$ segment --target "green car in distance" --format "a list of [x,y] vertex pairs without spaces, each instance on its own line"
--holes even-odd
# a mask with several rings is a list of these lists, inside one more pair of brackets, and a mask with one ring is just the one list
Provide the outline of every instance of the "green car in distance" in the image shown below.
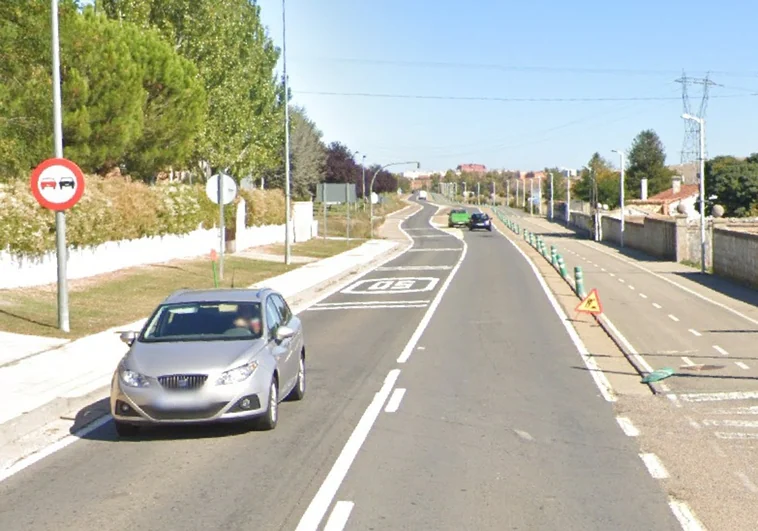
[[470,219],[470,214],[464,209],[454,209],[450,211],[448,219],[448,226],[452,228],[452,227],[463,226],[468,226]]

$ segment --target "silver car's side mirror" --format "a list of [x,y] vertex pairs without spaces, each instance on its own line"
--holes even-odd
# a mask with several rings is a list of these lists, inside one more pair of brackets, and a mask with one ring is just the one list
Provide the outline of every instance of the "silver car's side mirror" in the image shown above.
[[284,326],[278,326],[276,333],[276,339],[280,341],[291,337],[294,335],[295,331],[291,328]]
[[133,331],[127,331],[125,332],[121,332],[120,336],[120,340],[124,343],[130,346],[135,342],[137,337],[137,333]]

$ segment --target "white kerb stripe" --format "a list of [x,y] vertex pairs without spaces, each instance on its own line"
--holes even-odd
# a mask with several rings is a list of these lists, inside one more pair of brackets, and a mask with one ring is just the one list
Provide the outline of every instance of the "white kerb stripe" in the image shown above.
[[654,453],[641,453],[640,456],[647,468],[649,472],[654,479],[665,479],[669,477],[669,474],[661,461]]

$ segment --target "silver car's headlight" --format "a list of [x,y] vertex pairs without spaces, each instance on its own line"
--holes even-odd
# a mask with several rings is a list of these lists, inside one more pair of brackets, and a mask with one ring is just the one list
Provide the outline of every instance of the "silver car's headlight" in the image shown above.
[[241,382],[250,377],[258,366],[258,361],[252,361],[243,365],[227,371],[222,374],[217,381],[217,385],[224,385],[237,383]]
[[140,388],[149,386],[149,382],[147,378],[143,375],[131,370],[123,369],[120,371],[120,375],[122,382],[128,386],[133,387]]

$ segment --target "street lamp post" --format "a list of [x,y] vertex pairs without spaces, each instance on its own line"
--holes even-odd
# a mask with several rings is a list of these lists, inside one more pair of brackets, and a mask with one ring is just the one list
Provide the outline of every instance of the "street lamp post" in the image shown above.
[[418,170],[420,167],[420,162],[416,161],[408,161],[406,162],[402,162],[390,163],[383,166],[376,170],[370,182],[369,189],[370,217],[370,239],[373,239],[373,201],[372,199],[373,187],[375,180],[380,172],[389,167],[399,165],[412,164],[416,164]]
[[530,194],[529,201],[530,215],[533,215],[534,199],[534,180],[533,176],[530,180]]
[[620,199],[621,217],[620,240],[620,245],[623,249],[624,245],[625,223],[625,181],[624,176],[625,176],[624,153],[619,150],[611,150],[620,155]]
[[553,221],[554,217],[554,177],[553,172],[550,172],[550,220]]
[[590,194],[591,194],[591,206],[593,214],[594,233],[594,237],[595,241],[599,241],[599,215],[597,191],[597,185],[594,174],[593,170],[586,165],[582,167],[589,172],[590,177],[592,186]]
[[538,190],[537,194],[538,204],[538,215],[541,216],[542,214],[542,192],[541,181],[541,177],[542,176],[538,177]]
[[291,176],[290,159],[289,102],[288,79],[286,65],[286,15],[285,0],[282,0],[282,53],[283,65],[285,112],[285,264],[289,265],[291,262],[291,243],[290,239],[291,219],[291,189],[290,184]]
[[570,172],[567,172],[566,185],[566,213],[565,211],[566,225],[568,226],[570,223],[570,212],[571,190],[571,176]]
[[687,114],[683,114],[681,118],[697,122],[699,126],[699,136],[700,144],[699,148],[700,162],[699,197],[700,207],[701,259],[701,273],[706,274],[706,241],[705,218],[705,126],[705,122],[704,118],[694,116]]

